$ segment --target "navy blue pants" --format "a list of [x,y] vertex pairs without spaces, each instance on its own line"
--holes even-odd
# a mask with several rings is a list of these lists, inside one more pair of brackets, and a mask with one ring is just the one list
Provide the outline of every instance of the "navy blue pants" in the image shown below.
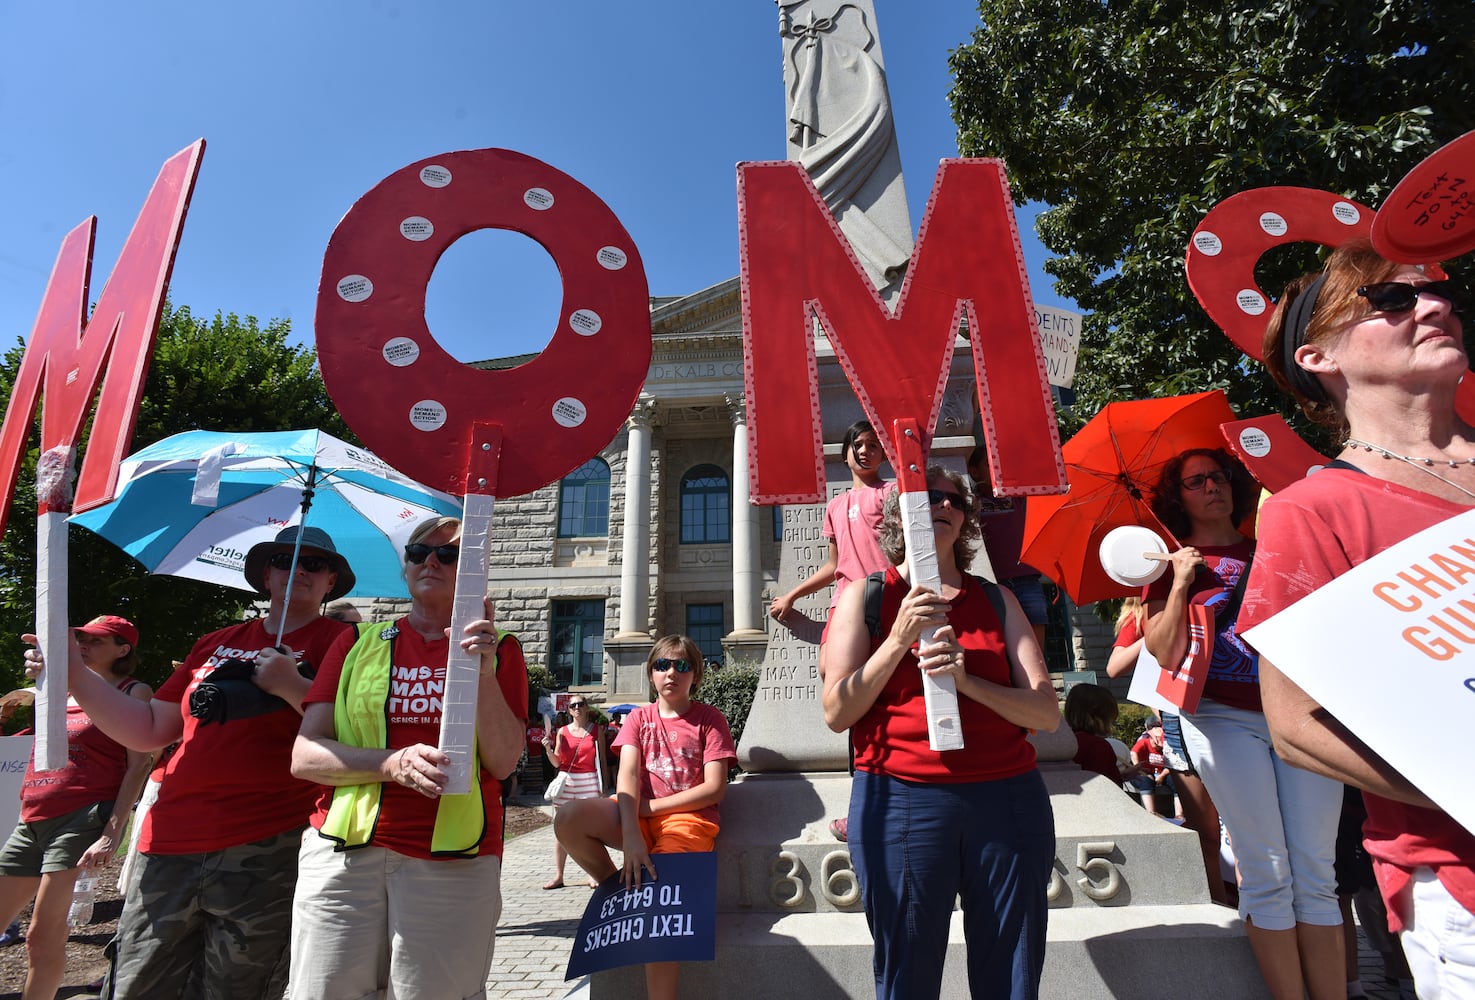
[[1002,780],[961,784],[919,783],[857,771],[854,776],[849,817],[848,843],[873,940],[877,1000],[912,1000],[939,996],[954,899],[961,895],[970,989],[973,998],[1036,999],[1044,960],[1048,889],[1055,849],[1053,815],[1044,783],[1037,771]]

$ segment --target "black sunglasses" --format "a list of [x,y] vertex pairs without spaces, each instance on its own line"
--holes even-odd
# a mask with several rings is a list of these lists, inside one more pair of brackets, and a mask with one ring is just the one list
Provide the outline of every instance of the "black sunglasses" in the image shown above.
[[673,669],[678,673],[687,673],[692,670],[692,666],[687,660],[678,658],[662,658],[655,659],[652,669],[655,672],[666,672]]
[[418,565],[423,563],[433,552],[441,565],[449,566],[457,563],[459,556],[459,546],[450,544],[431,546],[420,543],[406,544],[405,551],[405,557],[410,563]]
[[1228,473],[1222,470],[1216,470],[1208,473],[1189,476],[1182,479],[1179,484],[1185,489],[1196,492],[1202,490],[1208,481],[1220,486],[1227,486],[1232,478]]
[[[332,562],[329,558],[318,555],[301,555],[297,560],[297,566],[309,573],[317,573],[332,568]],[[271,568],[286,571],[291,570],[293,561],[291,552],[277,552],[269,557],[268,563]]]
[[586,707],[586,703],[582,702],[571,702],[568,706],[570,710],[582,708]]
[[1443,298],[1456,308],[1460,306],[1457,289],[1452,281],[1442,280],[1418,285],[1402,282],[1381,282],[1361,286],[1357,290],[1357,295],[1365,298],[1375,311],[1398,314],[1414,310],[1420,296],[1426,294]]
[[935,489],[928,489],[927,493],[930,506],[938,506],[945,500],[949,502],[953,509],[967,513],[969,508],[965,499],[960,493]]

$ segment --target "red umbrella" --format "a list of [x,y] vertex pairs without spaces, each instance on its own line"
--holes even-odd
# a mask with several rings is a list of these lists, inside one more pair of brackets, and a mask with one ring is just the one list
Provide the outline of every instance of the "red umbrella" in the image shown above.
[[1150,527],[1162,534],[1172,547],[1177,546],[1149,509],[1152,494],[1164,463],[1189,448],[1224,448],[1225,441],[1219,426],[1236,418],[1222,391],[1108,404],[1061,448],[1070,489],[1063,495],[1029,498],[1021,559],[1058,583],[1078,605],[1137,592],[1111,580],[1102,569],[1098,555],[1101,538],[1114,527],[1137,524]]

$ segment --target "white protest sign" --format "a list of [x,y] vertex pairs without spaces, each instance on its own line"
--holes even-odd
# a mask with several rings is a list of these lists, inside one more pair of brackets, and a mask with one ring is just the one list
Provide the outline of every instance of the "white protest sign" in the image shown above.
[[1321,588],[1243,635],[1249,643],[1463,826],[1475,832],[1475,781],[1470,770],[1457,762],[1468,758],[1468,730],[1475,715],[1475,513],[1474,509],[1415,534]]
[[29,762],[33,744],[33,736],[18,736],[0,737],[0,829],[7,838],[19,819],[21,785]]
[[1160,713],[1164,712],[1180,714],[1181,710],[1158,691],[1158,683],[1162,670],[1158,662],[1147,649],[1145,641],[1140,648],[1138,659],[1133,671],[1127,696],[1129,701],[1155,710]]
[[1072,385],[1079,349],[1082,314],[1054,307],[1036,305],[1035,309],[1049,385],[1067,389]]

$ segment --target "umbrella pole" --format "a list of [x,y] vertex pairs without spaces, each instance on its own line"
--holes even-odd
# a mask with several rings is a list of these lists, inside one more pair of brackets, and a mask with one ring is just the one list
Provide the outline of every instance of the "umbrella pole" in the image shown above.
[[276,628],[275,645],[280,648],[285,629],[285,624],[295,579],[295,571],[299,558],[306,518],[314,497],[317,467],[315,463],[309,467],[307,484],[303,491],[298,530],[294,545],[288,573],[287,588],[284,595],[282,611]]

